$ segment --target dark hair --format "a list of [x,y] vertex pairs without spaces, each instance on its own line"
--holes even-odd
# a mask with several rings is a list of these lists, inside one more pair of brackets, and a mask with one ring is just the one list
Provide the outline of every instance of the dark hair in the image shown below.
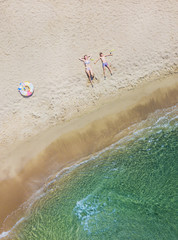
[[86,55],[84,55],[84,58],[88,56]]
[[102,52],[100,52],[99,54],[101,57]]

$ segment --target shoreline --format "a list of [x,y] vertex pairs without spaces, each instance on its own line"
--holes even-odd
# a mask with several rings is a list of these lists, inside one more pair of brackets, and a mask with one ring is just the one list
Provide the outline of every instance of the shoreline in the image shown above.
[[[128,101],[127,94],[133,96],[134,100],[138,98],[131,93],[135,91],[135,89],[145,88],[150,86],[149,92],[147,93],[144,89],[144,93],[147,94],[152,92],[153,88],[159,88],[159,81],[163,80],[168,77],[178,73],[178,66],[174,67],[174,72],[171,70],[158,75],[158,76],[153,72],[151,76],[139,79],[137,85],[126,87],[122,89],[116,94],[106,96],[99,99],[95,105],[88,106],[87,108],[77,114],[73,114],[69,119],[64,122],[59,121],[55,124],[42,130],[40,128],[38,133],[29,137],[25,137],[21,140],[17,140],[10,144],[7,143],[6,145],[2,144],[0,146],[0,150],[1,154],[0,159],[0,168],[2,169],[2,173],[0,176],[0,182],[7,179],[15,176],[28,162],[28,161],[34,157],[42,151],[60,136],[65,133],[82,127],[89,123],[98,119],[99,115],[104,116],[105,108],[109,115],[110,114],[115,113],[115,109],[111,105],[108,110],[108,104],[112,105],[113,102],[122,101],[126,102],[126,106],[128,106]],[[18,166],[12,166],[14,159]],[[121,103],[120,110],[125,110]],[[140,91],[140,96],[144,97],[145,95]],[[31,148],[31,142],[37,143],[32,146]],[[132,104],[132,98],[129,103]],[[80,118],[80,123],[77,122]],[[12,162],[9,160],[13,158]],[[165,85],[169,87],[169,84]],[[14,152],[15,154],[15,160],[14,157]],[[8,161],[9,165],[6,164]],[[99,109],[99,113],[96,113],[98,111]],[[44,138],[44,141],[41,139]],[[25,148],[25,151],[22,149]],[[19,168],[19,164],[21,167]],[[157,84],[154,86],[152,85]]]
[[[81,159],[101,150],[120,139],[118,133],[135,123],[140,121],[146,119],[148,115],[158,109],[166,108],[175,104],[178,102],[178,73],[163,77],[159,77],[148,82],[143,82],[133,89],[123,91],[121,95],[111,99],[105,99],[93,110],[63,125],[57,125],[48,129],[27,141],[23,143],[23,149],[21,143],[13,149],[12,148],[10,155],[6,155],[6,169],[11,168],[8,179],[1,180],[0,185],[0,195],[3,196],[0,200],[0,227],[4,219],[24,202],[46,182],[47,177],[67,167],[72,165]],[[5,231],[13,222],[5,224],[2,230]]]
[[[48,177],[63,169],[112,144],[127,134],[131,125],[146,119],[148,115],[158,109],[166,108],[178,102],[178,33],[177,29],[178,15],[178,2],[174,0],[168,1],[157,0],[151,1],[141,0],[110,1],[106,0],[89,2],[81,0],[74,1],[35,1],[6,0],[0,2],[0,39],[1,43],[0,52],[0,87],[1,91],[0,100],[0,232],[10,229],[16,221],[16,214],[6,220],[2,226],[3,220],[29,198],[48,181]],[[93,81],[94,89],[88,82],[83,64],[78,59],[85,54],[92,55],[91,67],[97,79]],[[101,52],[107,55],[113,50],[113,56],[107,58],[108,63],[111,68],[113,75],[106,71],[106,80],[103,79],[103,73],[101,64],[93,64]],[[33,96],[29,98],[23,98],[17,90],[20,82],[28,81],[33,84],[35,90]],[[103,16],[107,20],[103,22]]]

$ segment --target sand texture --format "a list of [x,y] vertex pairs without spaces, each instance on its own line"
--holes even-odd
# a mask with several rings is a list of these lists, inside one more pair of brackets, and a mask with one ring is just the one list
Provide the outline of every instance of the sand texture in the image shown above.
[[[0,227],[5,218],[44,184],[46,177],[88,155],[100,150],[118,139],[117,134],[132,124],[145,118],[157,109],[170,106],[177,103],[178,79],[177,75],[178,63],[178,0],[172,0],[92,0],[88,1],[80,0],[73,1],[69,0],[0,0],[0,156]],[[107,58],[113,72],[113,77],[107,71],[107,77],[104,81],[100,62],[95,65],[93,60],[91,64],[97,78],[94,82],[94,88],[88,83],[83,64],[77,59],[85,54],[92,54],[94,60],[96,60],[100,51],[107,54],[114,48],[112,57]],[[23,98],[18,91],[19,82],[28,81],[34,84],[35,91],[32,97]]]
[[[157,79],[153,82],[148,82],[136,88],[132,91],[128,91],[109,102],[104,104],[94,111],[86,114],[78,119],[74,119],[64,126],[55,126],[41,133],[37,136],[29,141],[23,143],[23,147],[21,146],[14,151],[6,163],[6,167],[9,165],[8,169],[11,176],[10,178],[0,182],[0,232],[9,230],[20,218],[21,214],[23,215],[24,206],[21,210],[17,208],[27,200],[33,201],[38,195],[35,194],[41,187],[48,186],[49,181],[67,170],[70,166],[85,160],[91,155],[92,157],[97,152],[114,143],[125,136],[128,136],[129,132],[135,130],[135,124],[143,120],[147,119],[148,115],[154,112],[158,109],[163,109],[175,105],[178,101],[178,82],[177,84],[178,73],[165,78]],[[24,166],[24,162],[28,159],[28,151],[33,158]],[[15,176],[12,172],[18,172]],[[1,168],[1,179],[3,175]],[[40,151],[41,146],[43,150]]]
[[[53,125],[62,123],[87,111],[92,107],[98,104],[100,99],[120,94],[125,88],[131,89],[139,83],[151,79],[149,75],[158,75],[173,72],[178,63],[178,1],[174,0],[165,1],[159,0],[111,0],[92,0],[88,1],[78,0],[74,1],[50,0],[23,0],[0,0],[0,114],[0,168],[4,164],[5,158],[12,146],[19,142],[31,137]],[[111,77],[107,71],[107,80],[103,79],[101,64],[91,65],[98,79],[94,83],[94,89],[87,81],[83,64],[77,59],[85,54],[92,54],[95,61],[100,51],[107,53],[114,48],[113,56],[107,58],[114,73]],[[33,83],[35,91],[31,98],[23,98],[18,91],[19,82],[28,81]]]

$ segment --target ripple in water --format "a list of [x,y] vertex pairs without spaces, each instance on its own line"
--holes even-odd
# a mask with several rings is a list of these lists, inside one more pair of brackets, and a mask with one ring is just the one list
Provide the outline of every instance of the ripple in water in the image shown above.
[[176,202],[177,178],[178,134],[177,109],[176,106],[162,111],[158,111],[153,114],[145,121],[130,127],[130,134],[84,163],[76,166],[72,168],[62,175],[57,174],[55,179],[43,191],[43,195],[32,204],[25,217],[21,222],[12,229],[7,238],[12,239],[35,239],[82,240],[88,239],[97,240],[120,239],[153,240],[167,240],[178,239],[176,216],[177,205]]

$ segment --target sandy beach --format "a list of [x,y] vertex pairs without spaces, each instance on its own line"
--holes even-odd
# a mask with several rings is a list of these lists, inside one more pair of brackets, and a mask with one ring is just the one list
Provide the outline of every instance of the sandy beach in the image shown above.
[[[178,81],[178,33],[177,29],[178,17],[178,2],[174,0],[168,1],[154,0],[149,2],[145,0],[109,1],[94,1],[86,2],[79,0],[74,3],[70,1],[42,1],[37,0],[29,1],[0,1],[0,90],[0,193],[0,215],[1,225],[5,217],[31,196],[45,181],[46,177],[88,155],[100,150],[118,139],[117,133],[134,123],[143,120],[149,114],[157,109],[167,107],[177,103]],[[97,78],[94,82],[94,89],[88,82],[84,70],[84,65],[77,59],[85,54],[92,54],[94,60],[98,58],[98,52],[108,53],[114,48],[113,55],[107,59],[113,71],[113,77],[107,71],[107,79],[103,79],[101,64],[94,65],[93,60],[91,64]],[[33,96],[29,98],[23,98],[18,91],[19,82],[28,81],[34,84],[35,90]]]
[[[50,181],[55,177],[56,173],[63,169],[83,160],[90,155],[103,149],[128,134],[128,127],[136,123],[146,119],[148,115],[159,109],[163,109],[175,105],[178,101],[178,72],[170,76],[154,79],[154,81],[141,84],[136,88],[130,91],[126,91],[120,96],[107,102],[103,102],[99,107],[91,112],[86,114],[79,118],[73,120],[66,124],[54,126],[42,132],[29,140],[23,142],[23,150],[21,144],[11,151],[8,156],[4,165],[9,170],[8,174],[12,174],[14,176],[0,182],[0,215],[1,225],[4,220],[3,227],[3,231],[7,230],[15,224],[22,212],[16,211],[20,205],[26,201],[39,189]],[[13,214],[5,220],[5,217],[13,212]]]

